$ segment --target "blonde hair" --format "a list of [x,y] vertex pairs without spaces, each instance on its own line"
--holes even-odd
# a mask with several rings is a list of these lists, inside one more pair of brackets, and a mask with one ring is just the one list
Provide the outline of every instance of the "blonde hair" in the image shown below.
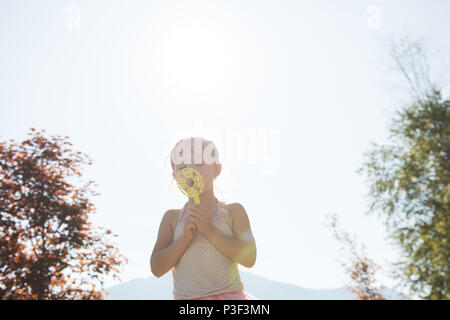
[[[181,139],[175,144],[170,153],[166,158],[170,158],[172,170],[174,173],[175,169],[175,163],[173,162],[173,158],[178,150],[180,152],[180,145],[187,143],[191,146],[195,146],[195,141],[202,141],[202,161],[203,159],[203,152],[207,147],[211,148],[210,154],[214,159],[214,163],[219,163],[219,154],[216,145],[210,140],[197,136],[193,136],[187,138]],[[222,194],[220,186],[216,186],[218,190],[220,194]],[[172,184],[175,179],[173,178],[169,186]]]
[[206,148],[210,148],[210,154],[214,159],[214,163],[219,163],[219,156],[218,151],[216,146],[213,141],[198,136],[190,137],[179,140],[172,149],[169,158],[170,156],[172,170],[174,171],[175,167],[174,158],[179,155],[180,147],[183,146],[188,145],[192,151],[192,146],[196,147],[196,142],[201,142],[202,148],[201,153],[202,157],[202,161],[204,161],[203,157],[203,153]]

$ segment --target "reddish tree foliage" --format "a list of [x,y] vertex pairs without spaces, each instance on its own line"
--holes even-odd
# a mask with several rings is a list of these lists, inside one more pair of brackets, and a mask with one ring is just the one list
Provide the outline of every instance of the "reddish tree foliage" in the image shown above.
[[80,152],[73,152],[68,137],[54,136],[47,138],[43,136],[44,130],[39,132],[31,128],[30,138],[17,145],[13,141],[0,143],[0,299],[104,299],[102,294],[104,277],[109,274],[113,275],[114,279],[118,278],[119,268],[128,262],[114,245],[110,237],[117,236],[102,228],[94,229],[88,218],[89,214],[95,212],[95,208],[88,197],[98,195],[92,190],[93,180],[77,188],[72,183],[81,176],[80,168],[84,165],[93,163],[88,157]]
[[376,286],[376,281],[375,274],[380,267],[367,257],[363,244],[358,252],[355,240],[350,238],[349,234],[341,229],[338,225],[338,219],[336,214],[334,214],[329,217],[330,221],[327,225],[333,232],[333,237],[338,240],[341,246],[340,251],[340,261],[346,272],[350,277],[353,285],[346,287],[352,292],[357,293],[357,300],[385,300],[384,296],[379,291],[383,289],[383,286]]

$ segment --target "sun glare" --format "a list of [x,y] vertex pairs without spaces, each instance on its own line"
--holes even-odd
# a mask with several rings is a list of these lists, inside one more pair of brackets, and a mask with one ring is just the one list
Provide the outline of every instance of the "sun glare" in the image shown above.
[[198,105],[205,103],[209,106],[211,101],[218,100],[223,95],[230,91],[233,84],[233,73],[237,68],[236,63],[235,44],[230,34],[213,23],[205,24],[194,23],[187,25],[174,25],[161,38],[161,42],[157,52],[155,69],[159,71],[159,76],[161,80],[161,88],[179,102],[191,101]]
[[215,112],[224,107],[228,108],[233,100],[237,97],[245,85],[246,81],[246,69],[248,50],[246,42],[242,39],[237,26],[231,25],[209,18],[201,17],[197,19],[183,19],[178,17],[168,21],[161,21],[143,30],[136,36],[135,47],[131,48],[130,64],[131,80],[141,102],[154,101],[151,95],[158,95],[170,108],[188,110],[194,112],[198,111]]

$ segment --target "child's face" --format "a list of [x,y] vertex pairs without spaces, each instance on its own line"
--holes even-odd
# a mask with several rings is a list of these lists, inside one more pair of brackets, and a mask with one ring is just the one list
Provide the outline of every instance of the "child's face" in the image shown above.
[[216,176],[220,175],[221,167],[220,163],[216,164],[216,163],[209,164],[202,160],[202,163],[197,163],[199,164],[194,163],[194,154],[192,151],[191,158],[191,163],[186,164],[182,161],[178,164],[174,165],[174,171],[172,174],[175,180],[180,171],[185,167],[192,168],[198,171],[202,177],[204,181],[204,185],[203,192],[204,192],[213,188],[213,182]]

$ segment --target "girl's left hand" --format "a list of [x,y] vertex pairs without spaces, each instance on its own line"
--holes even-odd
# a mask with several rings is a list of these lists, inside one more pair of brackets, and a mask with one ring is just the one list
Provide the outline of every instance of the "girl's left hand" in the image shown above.
[[214,229],[214,227],[211,221],[211,216],[209,212],[208,213],[208,209],[201,204],[195,204],[194,206],[190,208],[191,212],[189,216],[190,216],[191,220],[196,225],[197,229],[203,236],[207,237]]

